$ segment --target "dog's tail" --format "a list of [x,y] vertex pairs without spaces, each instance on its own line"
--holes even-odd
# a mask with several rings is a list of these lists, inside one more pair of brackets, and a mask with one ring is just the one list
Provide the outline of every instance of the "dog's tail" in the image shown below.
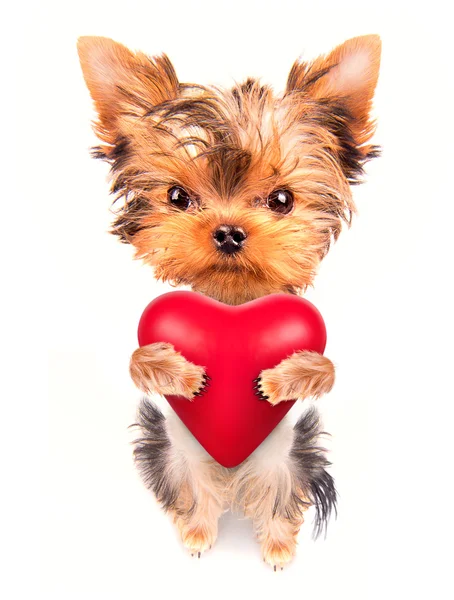
[[326,457],[326,449],[318,445],[318,438],[323,434],[319,415],[316,408],[312,407],[302,415],[294,426],[293,444],[290,453],[293,469],[293,474],[297,481],[299,487],[307,498],[315,507],[316,512],[315,517],[313,535],[315,539],[325,532],[330,517],[333,511],[337,515],[337,494],[333,478],[325,469],[331,464]]

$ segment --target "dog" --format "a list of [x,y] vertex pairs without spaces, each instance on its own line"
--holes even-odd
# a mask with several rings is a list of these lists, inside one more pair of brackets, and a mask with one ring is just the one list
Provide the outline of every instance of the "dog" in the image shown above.
[[[98,117],[93,126],[101,144],[91,149],[94,157],[109,162],[115,215],[111,233],[135,248],[135,257],[152,266],[156,278],[174,286],[183,285],[223,303],[238,305],[271,293],[303,294],[313,280],[321,260],[356,212],[350,186],[362,182],[365,162],[379,155],[380,147],[370,142],[377,126],[370,114],[380,66],[381,42],[377,34],[349,39],[329,53],[307,62],[298,59],[290,70],[285,91],[277,96],[271,87],[251,78],[228,89],[179,82],[171,60],[164,54],[152,57],[131,50],[107,37],[80,37],[77,44],[82,71]],[[293,428],[285,418],[252,454],[236,468],[226,469],[213,460],[172,412],[166,418],[146,395],[139,406],[137,424],[141,433],[134,446],[134,459],[145,482],[178,526],[184,546],[198,557],[215,543],[220,515],[231,506],[252,519],[264,561],[276,570],[284,567],[295,554],[298,534],[308,507],[315,506],[314,537],[324,531],[330,516],[336,509],[336,491],[325,450],[320,444],[322,429],[319,415],[313,406],[304,413]],[[129,366],[132,379],[145,394],[178,395],[189,402],[206,391],[211,382],[202,365],[191,364],[171,344],[162,342],[135,349]],[[299,351],[260,373],[251,383],[260,399],[274,405],[289,398],[317,398],[331,390],[336,374],[331,360],[315,352]]]

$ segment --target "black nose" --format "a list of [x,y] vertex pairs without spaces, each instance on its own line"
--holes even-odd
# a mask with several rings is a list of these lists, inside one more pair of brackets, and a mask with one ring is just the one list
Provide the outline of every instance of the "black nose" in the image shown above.
[[219,250],[228,254],[231,254],[238,251],[243,247],[244,241],[247,236],[244,230],[240,227],[229,225],[222,225],[213,233],[214,243]]

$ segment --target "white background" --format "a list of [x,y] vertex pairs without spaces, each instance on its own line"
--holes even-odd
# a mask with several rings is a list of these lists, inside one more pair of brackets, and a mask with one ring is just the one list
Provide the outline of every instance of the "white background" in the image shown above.
[[[2,16],[2,202],[2,341],[4,345],[2,411],[2,531],[5,598],[111,600],[133,598],[349,598],[450,598],[453,537],[452,312],[453,142],[453,51],[447,2],[252,2],[232,0],[228,2],[23,2]],[[326,541],[311,542],[308,528],[302,532],[297,559],[284,572],[274,573],[263,564],[249,522],[230,515],[222,517],[218,542],[200,561],[189,558],[171,524],[142,485],[132,465],[129,426],[139,397],[129,379],[127,367],[141,310],[155,296],[171,288],[153,282],[151,271],[132,261],[132,250],[106,233],[110,222],[106,164],[90,159],[92,106],[79,67],[75,44],[78,35],[104,35],[151,54],[165,51],[173,61],[181,81],[228,84],[252,74],[282,90],[289,68],[300,53],[309,59],[352,36],[379,32],[383,42],[382,68],[375,103],[379,126],[375,141],[383,146],[383,157],[368,165],[368,184],[354,190],[360,215],[331,251],[309,296],[325,317],[329,339],[326,353],[338,367],[335,390],[320,402],[326,429],[332,433],[331,456],[340,499],[338,520],[331,522]]]

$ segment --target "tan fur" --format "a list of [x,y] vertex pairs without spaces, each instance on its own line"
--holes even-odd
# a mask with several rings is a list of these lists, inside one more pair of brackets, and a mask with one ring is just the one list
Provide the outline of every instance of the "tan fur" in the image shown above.
[[331,390],[333,386],[335,377],[334,366],[330,360],[318,353],[306,351],[299,351],[282,361],[274,368],[261,371],[259,388],[270,404],[275,405],[284,400],[297,399],[303,400],[310,397],[317,398]]
[[130,374],[136,386],[146,393],[157,393],[165,395],[179,395],[192,401],[194,394],[203,389],[206,384],[203,379],[205,372],[204,366],[195,365],[185,359],[170,343],[159,342],[136,349],[132,356],[130,363]]
[[296,506],[293,502],[293,496],[296,491],[293,470],[292,460],[289,455],[293,438],[293,431],[288,421],[284,420],[247,460],[240,465],[232,475],[228,487],[229,497],[233,508],[239,508],[247,516],[252,519],[257,537],[261,544],[264,560],[273,566],[281,567],[293,557],[296,547],[296,535],[304,520],[303,515],[310,503],[305,506]]
[[[253,80],[232,90],[180,83],[168,56],[149,57],[106,38],[81,37],[78,44],[81,67],[98,115],[94,126],[101,143],[95,155],[110,162],[112,191],[116,196],[116,218],[112,232],[135,247],[135,257],[152,266],[156,278],[175,286],[181,284],[227,304],[237,305],[271,293],[303,293],[312,283],[321,260],[356,211],[349,184],[359,182],[363,164],[377,152],[370,142],[376,126],[370,115],[379,70],[381,43],[378,36],[372,35],[350,39],[327,55],[310,62],[297,61],[291,70],[285,92],[281,95]],[[173,515],[186,548],[198,555],[212,545],[216,537],[219,517],[228,506],[241,510],[253,520],[264,560],[275,568],[284,566],[295,553],[296,537],[308,505],[298,485],[291,451],[293,432],[284,420],[242,465],[230,470],[220,467],[204,450],[174,414],[166,420],[171,445],[166,476],[180,491]],[[168,343],[157,343],[135,350],[129,368],[136,386],[147,393],[176,394],[191,400],[206,385],[203,366],[190,363]],[[260,388],[271,404],[294,398],[318,397],[332,389],[335,369],[329,359],[312,352],[297,352],[274,367],[261,372]],[[241,227],[247,234],[242,251],[233,255],[219,253],[213,242],[213,232],[224,223]],[[273,212],[266,202],[272,192],[281,189],[290,190],[295,203],[287,215]],[[168,190],[176,185],[184,188],[192,200],[186,211],[169,203]]]
[[[85,80],[94,100],[99,119],[96,125],[96,132],[99,138],[108,144],[107,149],[114,143],[116,136],[127,132],[131,116],[140,117],[142,109],[164,101],[176,95],[178,81],[172,65],[165,56],[159,56],[152,59],[141,52],[134,53],[124,46],[108,38],[84,36],[78,39],[78,50]],[[125,117],[129,112],[130,118]]]
[[[182,486],[182,491],[179,503],[178,510],[173,513],[173,519],[179,530],[183,544],[192,553],[197,553],[200,559],[200,554],[211,548],[217,538],[218,524],[219,517],[223,511],[223,504],[218,502],[215,496],[211,493],[212,479],[209,479],[210,483],[210,488],[205,489],[201,488],[199,484],[193,488],[187,483]],[[202,469],[197,470],[197,476],[192,479],[194,484],[200,482]],[[191,508],[195,505],[195,510]]]
[[214,461],[199,444],[181,422],[176,415],[171,414],[167,420],[168,433],[172,443],[169,465],[170,478],[180,483],[180,492],[176,508],[172,513],[174,521],[179,529],[183,544],[190,552],[199,554],[210,548],[216,539],[218,527],[218,519],[229,503],[226,491],[228,479],[230,475],[229,471]]
[[283,569],[286,564],[291,561],[296,552],[297,536],[299,532],[299,528],[295,528],[287,519],[274,519],[268,518],[263,524],[263,530],[259,538],[262,543],[262,552],[264,561],[275,569],[279,568]]
[[[215,462],[197,442],[174,413],[168,415],[168,429],[172,445],[171,457],[169,464],[170,476],[181,482],[178,505],[172,516],[179,530],[184,544],[192,554],[203,552],[211,547],[217,536],[218,520],[222,513],[229,508],[240,511],[253,520],[255,532],[260,543],[265,561],[273,566],[281,567],[293,557],[296,547],[296,535],[303,522],[303,514],[310,504],[296,511],[292,503],[292,494],[295,490],[292,471],[292,461],[289,457],[293,433],[291,425],[287,420],[282,421],[248,459],[235,469],[227,469]],[[279,501],[276,505],[276,496]]]

